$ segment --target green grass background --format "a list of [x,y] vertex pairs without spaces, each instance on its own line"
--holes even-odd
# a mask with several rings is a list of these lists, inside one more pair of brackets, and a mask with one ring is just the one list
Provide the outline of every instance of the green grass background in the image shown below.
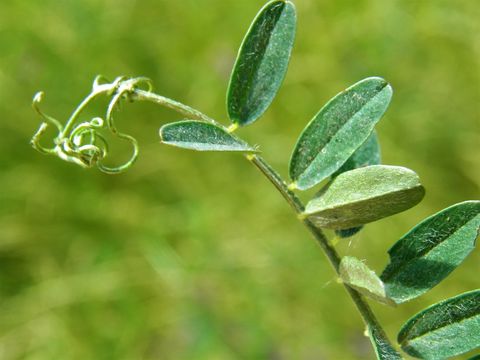
[[[44,110],[63,121],[90,89],[94,76],[100,73],[110,78],[120,75],[151,77],[158,92],[198,108],[227,124],[224,98],[230,70],[243,35],[263,0],[64,0],[1,0],[0,11],[0,359],[374,359],[361,320],[321,252],[276,191],[248,162],[238,155],[195,153],[159,145],[158,131],[161,124],[179,119],[178,114],[144,103],[126,104],[116,121],[119,128],[136,136],[142,146],[138,163],[124,175],[108,176],[96,170],[85,170],[35,152],[28,144],[40,121],[29,105],[35,91],[46,90]],[[386,252],[395,240],[423,218],[459,201],[479,198],[480,47],[477,0],[297,0],[299,23],[297,40],[287,78],[272,107],[258,123],[238,132],[262,148],[265,157],[286,176],[290,152],[302,128],[328,99],[347,86],[367,76],[380,75],[392,83],[395,93],[391,107],[378,127],[384,163],[412,168],[420,175],[427,190],[425,200],[412,210],[372,224],[352,239],[340,243],[340,252],[365,259],[379,273],[388,261]],[[423,297],[394,309],[372,304],[392,339],[404,321],[430,303],[479,287],[480,251],[476,251],[447,280]],[[115,150],[121,162],[129,150],[119,145]],[[104,104],[93,106],[92,115],[103,115]]]

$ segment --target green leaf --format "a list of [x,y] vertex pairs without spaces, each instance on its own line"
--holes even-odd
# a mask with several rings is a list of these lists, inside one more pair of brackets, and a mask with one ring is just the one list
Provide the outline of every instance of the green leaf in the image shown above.
[[339,275],[344,282],[362,294],[372,299],[390,306],[395,306],[396,304],[387,296],[384,285],[380,278],[360,260],[354,257],[346,256],[342,258],[339,267]]
[[480,346],[480,290],[475,290],[449,299],[434,305],[417,314],[405,323],[398,335],[398,341],[401,345],[403,350],[410,355],[424,359],[443,359],[464,353],[474,349]]
[[469,360],[480,360],[480,354],[478,355],[476,355],[468,359]]
[[[375,129],[367,140],[362,144],[339,170],[332,175],[333,178],[347,171],[353,170],[361,167],[380,164],[381,160],[380,147]],[[347,238],[352,236],[359,232],[363,227],[363,226],[347,229],[335,230],[336,235],[342,238]]]
[[378,332],[378,330],[370,327],[368,327],[369,337],[375,350],[376,355],[378,360],[403,360],[402,356],[387,342],[385,341],[386,335],[381,336]]
[[363,226],[357,226],[359,227],[355,227],[346,229],[336,229],[335,232],[336,235],[341,238],[348,238],[353,236],[363,229]]
[[382,165],[375,165],[349,171],[337,176],[334,180],[321,190],[319,194],[307,204],[304,214],[317,226],[321,228],[344,229],[354,227],[381,219],[406,210],[419,203],[424,195],[424,189],[421,185],[417,174],[407,168]]
[[243,41],[231,76],[227,94],[227,108],[230,119],[242,126],[252,123],[264,113],[273,100],[286,74],[295,36],[296,22],[296,13],[294,5],[289,1],[273,0],[264,6],[254,20]]
[[366,166],[377,165],[381,164],[381,159],[380,146],[378,141],[378,137],[375,130],[374,130],[367,139],[352,155],[332,176],[333,178],[345,172]]
[[480,201],[468,201],[451,206],[426,219],[416,226],[400,239],[389,251],[390,263],[385,269],[381,276],[386,286],[388,295],[398,303],[408,301],[421,295],[439,283],[453,271],[470,253],[474,249],[480,226]]
[[168,124],[161,127],[160,132],[160,137],[162,143],[182,148],[200,151],[216,151],[239,152],[245,152],[247,153],[258,152],[249,145],[224,129],[211,123],[192,120],[186,120]]
[[328,102],[305,128],[296,145],[290,161],[290,176],[297,188],[303,190],[311,188],[337,171],[367,139],[386,110],[392,97],[392,89],[386,81],[377,77],[372,77],[360,81],[336,96]]

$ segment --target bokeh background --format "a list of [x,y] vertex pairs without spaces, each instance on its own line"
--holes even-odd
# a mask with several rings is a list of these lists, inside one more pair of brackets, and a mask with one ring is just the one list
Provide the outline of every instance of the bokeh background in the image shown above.
[[[29,105],[35,91],[46,90],[44,110],[63,121],[90,89],[94,76],[143,75],[152,78],[159,93],[183,101],[226,123],[225,99],[228,78],[239,44],[263,0],[63,0],[1,0],[0,11],[0,359],[374,359],[360,318],[321,252],[276,191],[248,162],[238,155],[195,153],[159,145],[157,132],[162,123],[179,119],[177,114],[145,103],[126,104],[116,121],[119,128],[136,136],[142,146],[138,163],[124,175],[110,176],[93,169],[85,170],[35,152],[28,144],[40,121]],[[423,202],[411,210],[367,226],[364,231],[339,245],[341,253],[363,258],[379,273],[388,261],[386,250],[404,233],[423,218],[459,201],[479,198],[480,69],[479,6],[474,0],[340,0],[297,0],[299,26],[292,61],[283,88],[263,119],[238,133],[260,146],[266,158],[286,176],[290,152],[302,128],[328,99],[347,86],[369,75],[384,76],[396,89],[391,107],[378,127],[384,163],[409,167],[419,173],[428,192]],[[476,251],[448,279],[423,297],[394,309],[371,304],[392,338],[406,319],[433,302],[479,287],[480,251]],[[105,103],[94,104],[90,114],[102,115]],[[120,162],[129,152],[119,145],[116,153]]]

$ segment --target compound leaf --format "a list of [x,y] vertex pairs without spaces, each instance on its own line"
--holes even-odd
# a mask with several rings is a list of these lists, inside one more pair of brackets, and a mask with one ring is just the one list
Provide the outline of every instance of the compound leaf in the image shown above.
[[401,345],[403,350],[410,355],[424,359],[443,359],[464,353],[474,349],[480,346],[480,290],[474,290],[446,300],[430,307],[417,314],[404,324],[398,335],[398,341]]
[[289,171],[291,178],[298,189],[304,190],[312,187],[336,172],[368,138],[373,130],[375,125],[383,115],[389,105],[392,95],[392,88],[385,80],[377,77],[372,77],[360,81],[336,96],[327,103],[306,127],[298,140],[291,157]]
[[371,341],[375,351],[378,360],[401,360],[403,359],[399,353],[387,342],[384,340],[386,336],[385,335],[381,336],[378,334],[378,330],[368,326],[369,337]]
[[339,175],[331,182],[313,199],[307,204],[304,214],[318,227],[337,229],[346,229],[362,225],[406,210],[420,202],[424,195],[424,190],[416,173],[406,168],[394,166],[378,165],[373,165],[349,171]]
[[264,113],[273,100],[286,74],[295,36],[296,22],[296,13],[294,5],[290,1],[274,0],[265,5],[254,20],[243,41],[231,76],[227,94],[227,108],[229,117],[233,122],[243,126],[252,123]]
[[186,120],[168,124],[161,127],[160,132],[161,142],[172,146],[199,151],[216,151],[239,152],[245,152],[247,153],[256,152],[256,150],[242,140],[238,138],[224,129],[214,124],[200,121],[190,120]]
[[474,248],[480,227],[480,201],[466,201],[449,207],[426,219],[416,226],[405,235],[389,250],[390,262],[383,272],[381,278],[384,282],[389,296],[399,303],[405,302],[421,295],[439,283],[453,271],[471,252]]
[[341,259],[339,270],[339,275],[344,282],[362,294],[372,299],[390,306],[395,306],[395,303],[390,299],[387,296],[383,282],[380,279],[370,268],[360,260],[354,257],[346,256]]

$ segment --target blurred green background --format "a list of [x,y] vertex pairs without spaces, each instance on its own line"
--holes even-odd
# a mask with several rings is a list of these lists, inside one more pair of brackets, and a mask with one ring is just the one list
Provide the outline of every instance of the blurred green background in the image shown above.
[[[238,45],[263,0],[82,0],[1,0],[0,11],[0,359],[374,359],[362,322],[321,252],[276,191],[250,164],[239,155],[194,153],[159,145],[157,131],[162,123],[179,119],[177,114],[142,102],[124,106],[116,121],[119,128],[136,136],[142,146],[139,161],[127,174],[107,176],[94,169],[87,170],[35,152],[28,144],[40,121],[29,105],[35,91],[46,90],[44,110],[63,121],[90,89],[94,76],[143,75],[152,78],[159,93],[183,101],[226,123],[225,90]],[[360,257],[379,273],[388,261],[386,252],[395,240],[423,218],[456,202],[479,197],[480,70],[479,7],[475,0],[336,0],[297,0],[299,26],[292,61],[283,87],[264,119],[238,133],[261,146],[265,156],[285,176],[290,152],[302,128],[328,99],[347,86],[369,75],[384,76],[396,89],[391,107],[378,127],[384,163],[409,167],[419,173],[428,192],[424,201],[414,209],[370,225],[358,235],[339,244],[341,253]],[[395,309],[372,305],[392,339],[405,319],[431,303],[479,287],[480,254],[478,250],[443,283],[419,299]],[[105,104],[97,104],[91,112],[102,116]],[[128,149],[118,148],[119,162]]]

